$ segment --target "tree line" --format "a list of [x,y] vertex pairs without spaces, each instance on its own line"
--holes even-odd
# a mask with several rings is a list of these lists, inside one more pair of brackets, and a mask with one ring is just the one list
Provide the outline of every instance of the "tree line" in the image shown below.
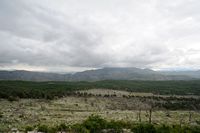
[[103,88],[108,89],[125,90],[131,92],[150,92],[155,94],[166,95],[164,94],[171,95],[200,95],[200,81],[134,81],[118,80],[120,81],[112,80],[105,80],[107,81],[85,82],[42,82],[20,81],[0,81],[0,98],[17,98],[15,97],[22,98],[41,98],[52,99],[57,97],[61,97],[71,95],[73,95],[74,92],[78,90],[83,90],[95,88]]

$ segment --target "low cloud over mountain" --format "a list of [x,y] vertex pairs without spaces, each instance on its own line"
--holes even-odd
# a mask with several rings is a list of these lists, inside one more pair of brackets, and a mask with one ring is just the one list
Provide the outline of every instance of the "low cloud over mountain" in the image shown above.
[[42,0],[0,0],[0,7],[1,10],[0,15],[0,69],[7,70],[27,70],[53,72],[62,72],[79,71],[107,67],[132,67],[158,69],[184,68],[195,69],[199,69],[200,65],[200,37],[200,0],[170,0],[166,1],[156,0],[144,0],[140,1],[136,0],[95,0],[62,0],[56,1]]

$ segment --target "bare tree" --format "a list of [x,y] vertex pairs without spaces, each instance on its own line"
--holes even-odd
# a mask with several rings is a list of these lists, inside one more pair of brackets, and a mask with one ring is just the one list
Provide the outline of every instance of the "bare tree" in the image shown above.
[[151,125],[152,121],[152,114],[153,110],[155,107],[155,103],[153,99],[151,98],[149,102],[149,116],[148,114],[149,118],[149,122]]
[[152,108],[150,108],[149,111],[149,122],[151,125],[152,119]]
[[141,122],[141,107],[139,110],[138,119],[139,117],[139,122]]
[[139,108],[139,110],[137,114],[137,119],[140,123],[141,121],[141,108]]

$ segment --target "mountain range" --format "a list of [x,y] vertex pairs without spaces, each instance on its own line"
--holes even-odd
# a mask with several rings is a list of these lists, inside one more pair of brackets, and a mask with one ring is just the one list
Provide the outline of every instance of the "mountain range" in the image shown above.
[[89,70],[81,72],[66,74],[52,73],[40,72],[26,71],[22,70],[8,71],[0,71],[0,80],[16,80],[37,81],[90,81],[109,80],[153,80],[157,81],[170,80],[196,80],[200,79],[200,70],[196,71],[155,71],[150,69],[146,69],[134,68],[135,67],[129,68],[114,68],[109,67],[111,68],[105,68],[93,70]]

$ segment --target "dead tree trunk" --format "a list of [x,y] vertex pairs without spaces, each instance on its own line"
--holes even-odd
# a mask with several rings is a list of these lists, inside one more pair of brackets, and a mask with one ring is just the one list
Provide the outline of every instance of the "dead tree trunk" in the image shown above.
[[192,119],[192,113],[193,112],[189,111],[189,125],[191,123]]
[[139,122],[141,122],[141,109],[139,109],[138,118]]
[[151,125],[152,119],[152,109],[150,109],[149,112],[149,122]]

